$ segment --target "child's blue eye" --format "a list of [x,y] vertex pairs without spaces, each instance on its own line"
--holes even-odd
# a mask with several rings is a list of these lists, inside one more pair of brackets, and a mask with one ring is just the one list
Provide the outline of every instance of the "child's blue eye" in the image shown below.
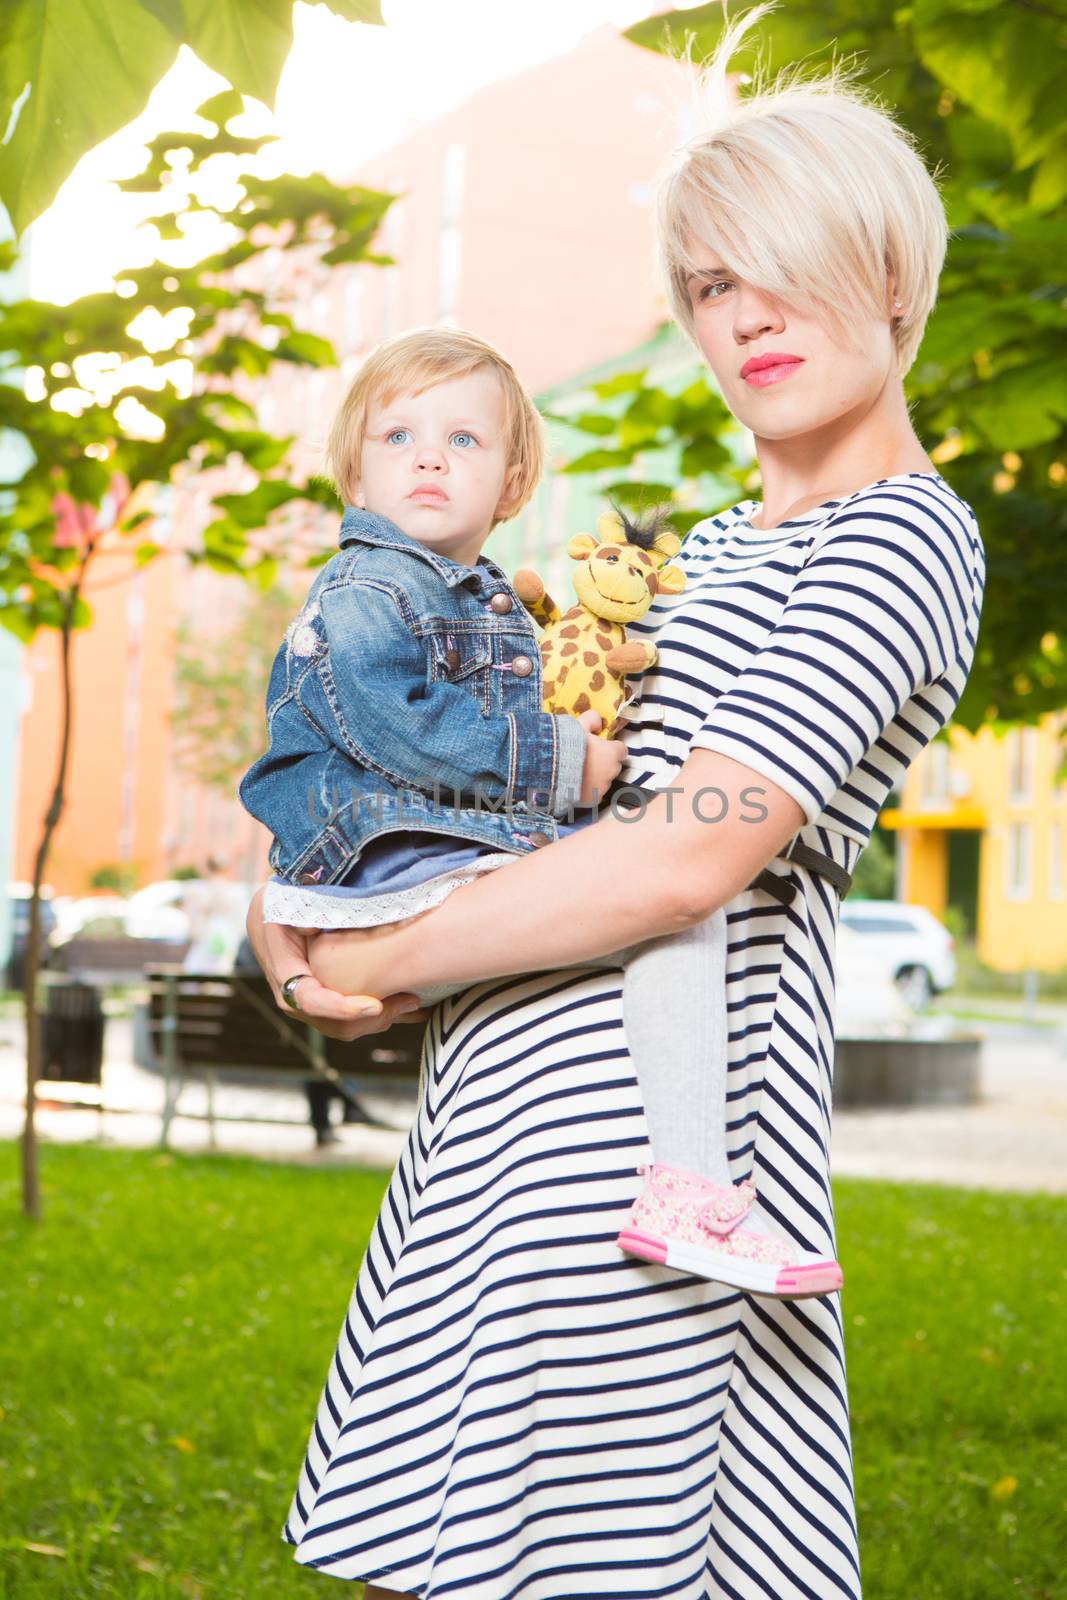
[[397,428],[390,431],[386,438],[386,442],[391,444],[395,442],[409,442],[412,436],[409,429],[403,428]]
[[471,433],[461,431],[453,434],[451,442],[463,449],[476,445],[477,441]]

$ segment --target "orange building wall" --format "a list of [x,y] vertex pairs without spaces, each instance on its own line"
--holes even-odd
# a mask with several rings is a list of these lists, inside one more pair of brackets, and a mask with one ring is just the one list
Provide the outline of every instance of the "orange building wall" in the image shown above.
[[[53,842],[48,880],[59,892],[84,892],[92,869],[122,859],[155,864],[163,795],[160,773],[166,773],[170,746],[168,717],[172,660],[169,594],[171,557],[131,577],[127,554],[102,552],[86,591],[95,616],[92,628],[74,635],[71,654],[74,710],[66,805]],[[44,629],[24,652],[23,667],[25,685],[19,768],[15,876],[28,880],[55,778],[61,731],[61,690],[59,636]]]

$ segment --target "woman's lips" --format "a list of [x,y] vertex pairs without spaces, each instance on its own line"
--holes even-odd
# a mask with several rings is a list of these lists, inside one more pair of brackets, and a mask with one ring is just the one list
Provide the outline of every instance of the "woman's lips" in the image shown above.
[[756,369],[749,373],[744,380],[750,387],[764,387],[780,381],[795,372],[803,363],[799,360],[790,360],[777,364]]

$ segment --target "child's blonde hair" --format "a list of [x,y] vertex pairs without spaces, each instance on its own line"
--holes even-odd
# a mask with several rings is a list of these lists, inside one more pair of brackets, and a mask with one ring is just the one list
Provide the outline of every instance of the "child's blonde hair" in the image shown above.
[[[864,89],[851,81],[858,69],[833,65],[823,77],[802,80],[796,68],[783,71],[768,83],[760,65],[754,71],[751,91],[734,98],[726,71],[742,37],[758,18],[777,6],[760,3],[727,29],[699,76],[702,126],[663,175],[658,191],[657,249],[671,307],[680,326],[692,337],[694,325],[688,278],[695,269],[694,244],[714,250],[718,264],[801,311],[826,315],[847,343],[857,306],[874,316],[891,315],[901,377],[913,362],[935,300],[948,237],[946,218],[935,180],[916,151],[914,138]],[[887,275],[891,273],[903,312],[894,315],[887,299]]]
[[356,498],[361,469],[361,451],[368,411],[373,402],[387,407],[401,394],[417,395],[444,381],[464,377],[484,367],[496,373],[504,394],[508,466],[518,469],[507,497],[507,515],[515,516],[530,499],[542,473],[544,461],[543,429],[540,416],[509,362],[493,346],[469,333],[454,328],[434,327],[417,329],[385,341],[370,354],[359,369],[332,424],[327,443],[327,464],[342,500],[351,505]]

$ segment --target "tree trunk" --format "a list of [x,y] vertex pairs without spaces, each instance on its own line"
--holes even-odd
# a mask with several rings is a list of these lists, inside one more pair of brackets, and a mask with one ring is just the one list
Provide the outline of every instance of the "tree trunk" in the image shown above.
[[60,633],[62,702],[62,734],[56,778],[35,859],[23,983],[26,1033],[26,1086],[25,1117],[22,1141],[22,1194],[24,1215],[35,1220],[40,1216],[37,1137],[35,1121],[36,1089],[41,1067],[41,1022],[36,999],[40,936],[40,894],[53,836],[63,810],[71,738],[72,710],[70,659],[73,621],[85,568],[83,564],[77,581],[64,598],[65,611]]

